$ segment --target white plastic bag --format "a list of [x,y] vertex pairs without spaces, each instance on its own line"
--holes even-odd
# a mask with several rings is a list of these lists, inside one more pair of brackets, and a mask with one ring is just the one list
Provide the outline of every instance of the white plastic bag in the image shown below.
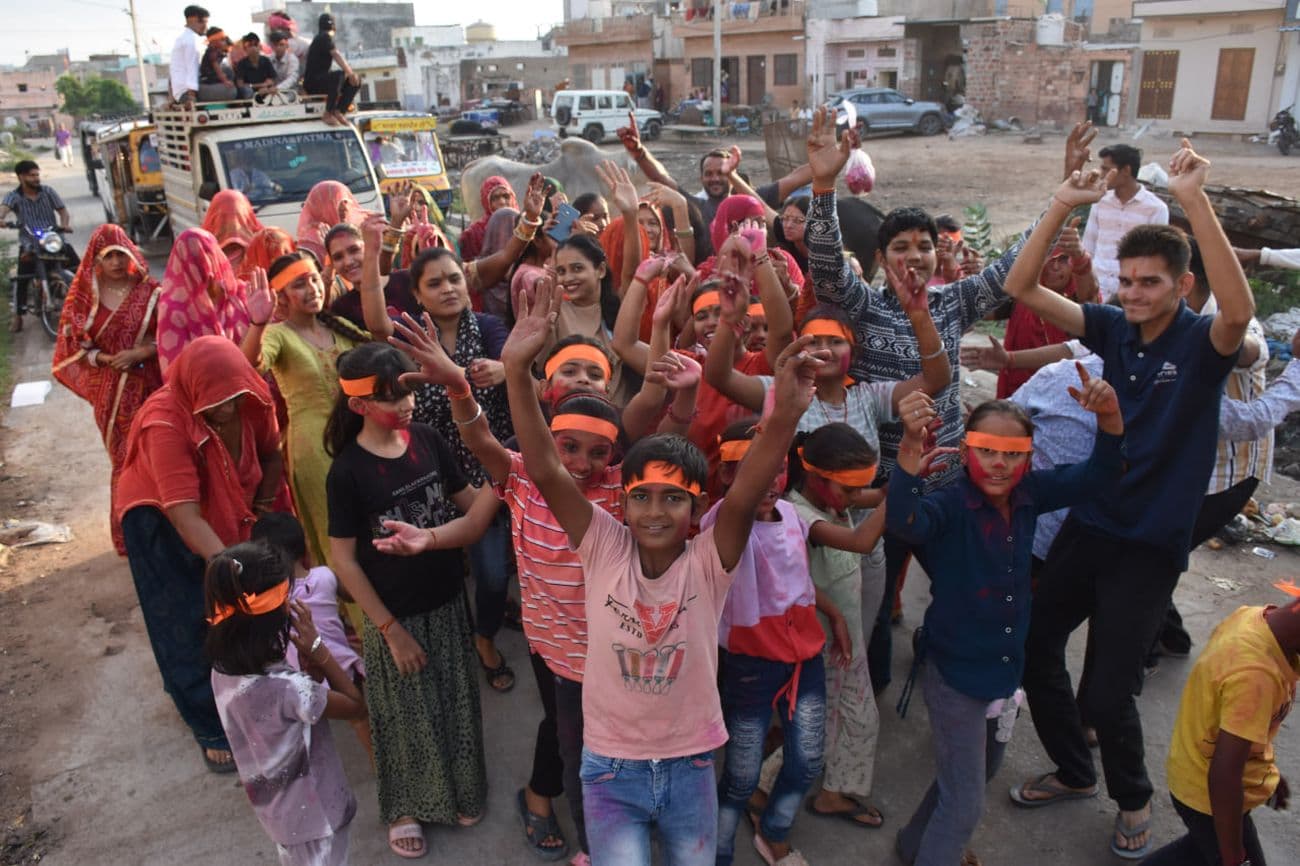
[[846,166],[844,178],[846,184],[851,192],[855,194],[862,194],[869,193],[874,187],[876,172],[870,156],[864,151],[860,149],[855,149],[850,153]]

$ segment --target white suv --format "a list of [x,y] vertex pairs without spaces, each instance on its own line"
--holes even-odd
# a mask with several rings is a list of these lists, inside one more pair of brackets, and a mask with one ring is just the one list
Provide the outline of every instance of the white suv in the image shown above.
[[551,115],[558,127],[558,135],[562,138],[571,133],[580,135],[589,141],[598,144],[615,134],[618,128],[626,126],[629,111],[634,112],[641,134],[649,141],[659,136],[663,121],[659,111],[636,108],[630,96],[622,90],[563,90],[555,95],[551,108]]

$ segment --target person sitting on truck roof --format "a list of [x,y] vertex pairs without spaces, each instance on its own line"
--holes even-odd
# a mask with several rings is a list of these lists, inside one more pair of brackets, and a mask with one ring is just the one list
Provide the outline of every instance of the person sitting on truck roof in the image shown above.
[[250,32],[240,39],[244,49],[244,57],[238,61],[234,69],[237,86],[250,88],[255,95],[261,96],[274,92],[277,87],[277,73],[270,59],[260,52],[260,39],[256,33]]
[[169,66],[169,79],[172,98],[177,102],[193,103],[199,88],[199,71],[200,61],[205,49],[204,35],[207,29],[208,11],[201,6],[191,5],[184,9],[185,27],[174,43]]
[[[348,124],[345,114],[359,90],[360,80],[337,48],[334,41],[335,23],[333,15],[321,14],[318,20],[318,33],[308,50],[306,66],[304,73],[304,88],[308,94],[326,96],[326,112],[322,119],[329,125]],[[331,70],[332,63],[337,63],[340,69]]]
[[287,12],[282,10],[269,14],[266,31],[267,37],[274,44],[273,34],[277,31],[287,33],[287,49],[295,58],[297,62],[297,77],[293,83],[293,87],[301,86],[311,40],[301,35],[297,24]]
[[275,71],[275,89],[279,91],[291,91],[296,88],[301,78],[301,65],[297,56],[292,47],[290,34],[284,30],[274,30],[270,35],[269,40],[272,47],[272,53],[269,59]]
[[219,27],[210,27],[207,32],[207,47],[202,57],[199,68],[199,101],[216,101],[251,97],[251,90],[236,85],[225,61],[231,45],[230,40]]

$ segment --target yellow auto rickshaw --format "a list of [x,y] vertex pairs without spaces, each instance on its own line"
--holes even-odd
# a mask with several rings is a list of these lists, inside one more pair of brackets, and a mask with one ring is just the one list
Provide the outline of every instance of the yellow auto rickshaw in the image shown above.
[[100,181],[98,191],[108,221],[121,225],[137,244],[148,244],[170,233],[168,210],[163,187],[162,168],[157,147],[156,127],[143,118],[114,123],[98,131],[96,135],[100,164],[95,166]]
[[445,165],[437,134],[437,118],[429,114],[395,111],[366,111],[355,115],[355,122],[364,139],[373,165],[380,180],[381,191],[387,195],[399,182],[408,181],[416,183],[429,193],[441,212],[431,216],[441,223],[442,217],[451,207],[453,191],[445,170]]

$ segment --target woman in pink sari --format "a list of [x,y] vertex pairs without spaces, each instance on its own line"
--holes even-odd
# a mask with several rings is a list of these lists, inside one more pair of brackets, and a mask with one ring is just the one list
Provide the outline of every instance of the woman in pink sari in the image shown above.
[[297,226],[296,241],[298,247],[312,252],[323,266],[328,263],[327,252],[324,246],[324,237],[333,226],[345,222],[359,227],[368,214],[359,204],[348,188],[340,182],[329,180],[315,184],[304,202]]
[[204,229],[190,228],[177,237],[165,270],[158,307],[157,343],[160,366],[164,372],[186,346],[198,336],[219,335],[239,344],[250,323],[246,303],[246,284],[238,279],[215,237]]
[[[52,375],[71,391],[91,404],[111,465],[111,489],[115,495],[117,479],[125,457],[127,435],[132,419],[146,398],[162,384],[154,341],[155,311],[160,292],[158,282],[149,275],[147,261],[122,228],[112,223],[99,226],[91,235],[64,304],[52,364]],[[113,542],[119,554],[126,555],[120,525],[115,519],[111,523]]]
[[239,270],[249,244],[256,233],[263,228],[250,202],[243,192],[233,189],[227,189],[219,192],[213,197],[205,214],[202,227],[214,235],[234,269]]

